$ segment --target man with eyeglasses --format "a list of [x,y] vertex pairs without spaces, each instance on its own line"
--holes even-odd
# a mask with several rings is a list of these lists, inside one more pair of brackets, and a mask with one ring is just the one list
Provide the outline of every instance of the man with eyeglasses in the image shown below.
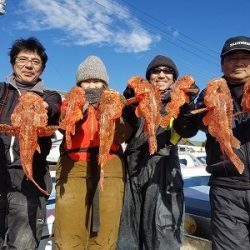
[[[19,144],[18,139],[5,133],[0,133],[0,249],[29,249],[37,249],[41,238],[43,225],[46,217],[46,205],[48,197],[44,195],[37,189],[33,183],[26,178],[21,165]],[[6,82],[0,84],[0,123],[10,124],[11,115],[18,101],[19,96],[28,91],[35,92],[43,98],[45,106],[47,110],[49,125],[57,125],[59,121],[61,100],[60,95],[54,91],[45,90],[43,83],[40,77],[45,68],[48,57],[42,44],[35,38],[31,37],[27,39],[19,39],[15,41],[10,49],[9,54],[13,72],[8,78]],[[38,142],[42,153],[35,152],[33,162],[33,175],[38,184],[49,193],[52,191],[52,183],[46,159],[51,147],[51,137],[41,137]]]
[[[137,118],[134,113],[137,105],[130,105],[124,108],[124,113],[125,119],[131,123],[131,127],[134,128],[133,134],[127,142],[127,146],[125,152],[127,167],[127,181],[125,191],[124,207],[122,212],[118,244],[117,250],[124,250],[131,249],[142,250],[146,249],[163,250],[168,249],[175,250],[180,249],[183,235],[184,196],[183,191],[183,181],[180,168],[177,143],[182,137],[191,137],[197,132],[193,128],[193,118],[183,115],[190,108],[194,108],[192,102],[183,106],[180,117],[176,120],[172,120],[167,129],[158,127],[156,131],[158,149],[155,154],[150,155],[148,149],[148,139],[143,132],[144,122],[143,118]],[[158,87],[161,93],[161,114],[165,116],[165,108],[170,99],[170,93],[173,85],[178,77],[178,71],[174,62],[169,58],[162,55],[157,55],[149,64],[146,70],[146,78],[152,84]],[[124,92],[124,96],[128,98],[132,97],[135,93],[128,87]],[[194,100],[196,94],[192,94],[190,99]],[[198,88],[194,83],[193,88]]]

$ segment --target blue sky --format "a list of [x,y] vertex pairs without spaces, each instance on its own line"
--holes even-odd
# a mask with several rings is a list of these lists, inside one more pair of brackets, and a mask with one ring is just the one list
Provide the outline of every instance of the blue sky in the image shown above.
[[[220,52],[225,40],[231,36],[242,35],[250,36],[249,21],[250,0],[212,0],[208,1],[194,0],[157,0],[151,1],[139,0],[15,0],[6,0],[6,13],[0,17],[0,81],[5,80],[7,75],[11,73],[11,68],[9,62],[8,51],[13,41],[21,37],[36,36],[46,48],[49,58],[46,69],[42,76],[46,86],[49,88],[67,91],[75,84],[75,76],[78,65],[89,55],[97,55],[103,60],[108,70],[110,81],[110,87],[121,92],[125,89],[128,79],[134,75],[144,76],[147,65],[155,55],[162,54],[170,57],[176,62],[180,75],[191,74],[195,79],[198,86],[202,89],[210,79],[221,75],[220,64]],[[197,139],[204,139],[203,134],[199,133]]]

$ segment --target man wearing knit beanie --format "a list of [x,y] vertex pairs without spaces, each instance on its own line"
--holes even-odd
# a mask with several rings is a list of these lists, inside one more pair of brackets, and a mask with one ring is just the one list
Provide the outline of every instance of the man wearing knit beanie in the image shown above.
[[160,66],[164,66],[168,68],[171,73],[173,73],[174,79],[175,80],[177,80],[178,76],[178,70],[175,63],[174,64],[173,60],[168,57],[161,55],[156,55],[149,64],[146,70],[146,79],[149,80],[150,78],[151,70],[152,70]]
[[174,62],[169,58],[162,55],[157,55],[157,56],[153,58],[151,62],[149,64],[146,70],[146,79],[152,84],[158,87],[162,95],[162,96],[166,94],[171,87],[174,82],[178,77],[178,71],[176,66]]
[[[71,137],[72,144],[71,148],[67,148],[64,137],[61,147],[62,153],[58,162],[56,185],[56,206],[55,241],[57,250],[66,249],[108,249],[115,250],[119,227],[120,217],[123,201],[125,174],[121,143],[129,138],[131,130],[122,117],[116,119],[115,126],[115,134],[110,151],[107,155],[107,160],[105,164],[105,173],[104,190],[99,192],[100,167],[98,163],[100,140],[100,129],[108,119],[100,119],[100,97],[104,90],[106,94],[109,92],[108,86],[109,80],[106,69],[101,59],[95,56],[89,56],[79,65],[76,75],[76,84],[84,89],[86,101],[83,110],[83,118],[75,125],[75,133]],[[67,102],[64,101],[62,105],[62,119],[64,110],[68,109]],[[117,105],[113,99],[109,99],[109,103],[114,106]],[[105,129],[108,133],[113,128],[109,126]]]
[[[170,94],[169,90],[171,89],[172,85],[178,77],[179,73],[176,65],[173,61],[173,60],[168,57],[161,55],[156,55],[151,61],[147,67],[146,72],[146,79],[152,84],[158,87],[159,91],[160,91],[162,96],[165,100],[165,101],[169,100],[170,96]],[[127,87],[125,91],[124,90],[124,95],[127,99],[128,98],[132,97],[134,93],[133,90]]]
[[[190,116],[184,117],[184,113],[181,109],[181,115],[176,119],[172,119],[167,129],[159,126],[155,132],[157,136],[157,152],[150,156],[148,146],[148,139],[144,132],[145,122],[143,117],[136,117],[135,112],[136,105],[132,104],[124,108],[124,112],[131,123],[134,137],[130,138],[125,151],[128,179],[126,183],[126,189],[120,227],[117,250],[138,249],[152,249],[163,250],[168,249],[175,250],[179,250],[182,242],[184,207],[183,183],[178,156],[178,149],[177,144],[181,137],[192,137],[196,132],[192,122]],[[171,98],[170,94],[172,86],[178,77],[178,71],[174,62],[169,58],[162,55],[157,55],[149,64],[146,70],[146,77],[149,82],[160,90],[161,94],[161,98],[160,111],[163,117],[166,113],[166,105],[170,102]],[[134,93],[128,88],[124,92],[124,96],[128,98],[132,97]]]

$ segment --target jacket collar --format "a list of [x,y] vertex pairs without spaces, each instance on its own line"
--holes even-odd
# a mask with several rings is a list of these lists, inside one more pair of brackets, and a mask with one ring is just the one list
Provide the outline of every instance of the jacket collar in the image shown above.
[[224,74],[223,77],[227,82],[227,84],[231,92],[232,93],[233,93],[235,97],[241,100],[241,99],[243,92],[244,83],[240,84],[235,84],[232,82],[226,80]]
[[[31,88],[28,88],[27,86],[27,90],[34,91],[34,92],[43,93],[44,91],[44,86],[43,81],[39,78],[37,83]],[[15,75],[13,73],[7,77],[7,83],[8,83],[14,87],[14,88],[18,90],[19,89],[16,83]]]

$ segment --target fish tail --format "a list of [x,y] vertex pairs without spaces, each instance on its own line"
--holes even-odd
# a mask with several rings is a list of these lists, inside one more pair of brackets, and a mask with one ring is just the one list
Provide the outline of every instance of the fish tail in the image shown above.
[[155,136],[150,136],[149,139],[149,149],[150,155],[154,154],[157,150],[157,142]]
[[37,188],[40,192],[47,196],[51,195],[47,192],[47,191],[40,187],[38,183],[32,178],[34,177],[27,176],[28,179],[33,182],[33,183]]
[[231,157],[231,159],[233,163],[239,174],[242,174],[244,170],[244,165],[240,159],[236,156],[232,156],[234,157]]
[[104,171],[103,167],[101,167],[100,172],[100,178],[99,182],[100,186],[100,190],[103,191],[104,189]]
[[68,131],[66,131],[66,143],[67,149],[71,149],[72,148],[72,144],[70,132]]

